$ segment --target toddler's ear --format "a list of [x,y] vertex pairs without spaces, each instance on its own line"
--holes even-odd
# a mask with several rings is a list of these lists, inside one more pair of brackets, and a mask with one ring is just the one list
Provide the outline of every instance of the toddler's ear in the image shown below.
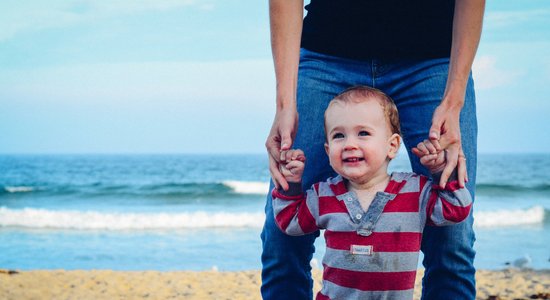
[[327,142],[325,142],[324,145],[325,150],[327,154],[328,156],[329,154],[329,146]]
[[389,138],[388,143],[389,141],[389,146],[388,157],[390,160],[396,157],[397,154],[401,143],[401,138],[399,134],[395,133]]

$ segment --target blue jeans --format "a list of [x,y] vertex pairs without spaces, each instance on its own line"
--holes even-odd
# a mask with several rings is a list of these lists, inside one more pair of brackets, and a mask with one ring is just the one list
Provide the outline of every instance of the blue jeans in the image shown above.
[[[448,73],[449,59],[386,61],[379,60],[357,61],[325,55],[302,49],[300,55],[297,96],[297,107],[299,115],[299,124],[293,147],[303,149],[307,158],[306,168],[303,177],[303,184],[306,188],[335,174],[330,165],[324,149],[324,112],[330,100],[346,88],[356,85],[368,85],[382,90],[394,100],[399,111],[403,140],[411,159],[411,166],[414,172],[429,175],[409,149],[428,137],[433,113],[443,97]],[[423,234],[422,249],[425,257],[423,263],[426,269],[423,281],[422,299],[475,299],[475,270],[473,263],[475,252],[473,248],[475,237],[472,227],[473,221],[472,213],[467,220],[455,226],[441,227],[426,227]],[[313,243],[319,233],[298,237],[287,236],[280,231],[274,222],[271,195],[267,196],[266,219],[262,233],[263,250],[262,257],[262,298],[267,299],[309,299],[313,298],[310,261],[314,251]],[[460,118],[462,144],[467,160],[469,181],[467,187],[473,196],[475,192],[477,125],[473,81],[470,75],[467,87],[465,102]]]

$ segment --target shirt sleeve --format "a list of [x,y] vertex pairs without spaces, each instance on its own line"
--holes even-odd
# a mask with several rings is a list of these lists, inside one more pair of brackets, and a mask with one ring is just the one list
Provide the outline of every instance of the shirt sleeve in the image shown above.
[[456,176],[452,176],[450,180],[443,189],[439,185],[440,174],[433,174],[434,179],[426,181],[425,185],[421,194],[421,202],[425,204],[427,219],[427,225],[444,226],[452,225],[461,222],[467,218],[470,212],[472,204],[472,199],[469,191],[465,188],[460,187]]
[[288,235],[297,236],[313,233],[319,229],[317,225],[316,218],[313,216],[312,211],[309,206],[318,205],[319,198],[314,185],[311,189],[308,189],[305,195],[302,190],[301,183],[289,183],[289,189],[288,191],[273,189],[272,194],[273,208],[276,223],[281,230]]

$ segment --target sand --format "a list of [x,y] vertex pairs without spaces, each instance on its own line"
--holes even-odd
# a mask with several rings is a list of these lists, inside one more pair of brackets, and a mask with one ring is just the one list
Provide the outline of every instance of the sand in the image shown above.
[[[194,272],[190,271],[166,272],[149,271],[135,272],[110,271],[106,270],[80,271],[49,270],[45,271],[16,271],[0,270],[0,299],[233,299],[260,299],[259,288],[261,281],[260,271],[225,272],[211,271]],[[477,272],[478,299],[550,299],[550,270],[537,271],[529,270],[516,270],[486,271],[482,270]],[[318,291],[320,287],[321,272],[317,269],[314,273],[315,283],[314,291]],[[423,271],[419,271],[415,293],[415,299],[419,299],[420,291],[420,279]]]

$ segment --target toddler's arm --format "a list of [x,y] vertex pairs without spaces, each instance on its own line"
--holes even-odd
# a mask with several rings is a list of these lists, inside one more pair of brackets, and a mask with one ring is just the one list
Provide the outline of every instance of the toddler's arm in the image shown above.
[[416,148],[413,148],[413,153],[419,157],[421,164],[427,168],[432,175],[434,183],[428,182],[431,186],[424,190],[422,203],[426,205],[428,216],[428,224],[440,226],[451,225],[463,221],[469,214],[471,208],[472,202],[471,196],[468,190],[458,182],[456,169],[454,170],[444,188],[437,184],[440,180],[441,175],[447,163],[445,151],[437,151],[435,143],[438,141],[425,140],[418,144]]
[[460,187],[456,178],[452,181],[449,181],[443,189],[437,184],[430,181],[426,183],[429,187],[423,189],[421,197],[422,209],[425,209],[427,216],[427,224],[430,225],[443,226],[456,224],[461,222],[467,218],[470,212],[472,204],[472,199],[469,191],[464,187]]
[[314,232],[318,230],[315,217],[309,207],[318,207],[318,196],[314,186],[304,194],[302,188],[302,176],[305,165],[305,154],[300,150],[289,150],[281,153],[281,161],[285,161],[280,166],[280,171],[289,184],[288,190],[281,189],[273,189],[272,194],[274,215],[276,223],[281,230],[287,234],[295,236],[302,235]]

